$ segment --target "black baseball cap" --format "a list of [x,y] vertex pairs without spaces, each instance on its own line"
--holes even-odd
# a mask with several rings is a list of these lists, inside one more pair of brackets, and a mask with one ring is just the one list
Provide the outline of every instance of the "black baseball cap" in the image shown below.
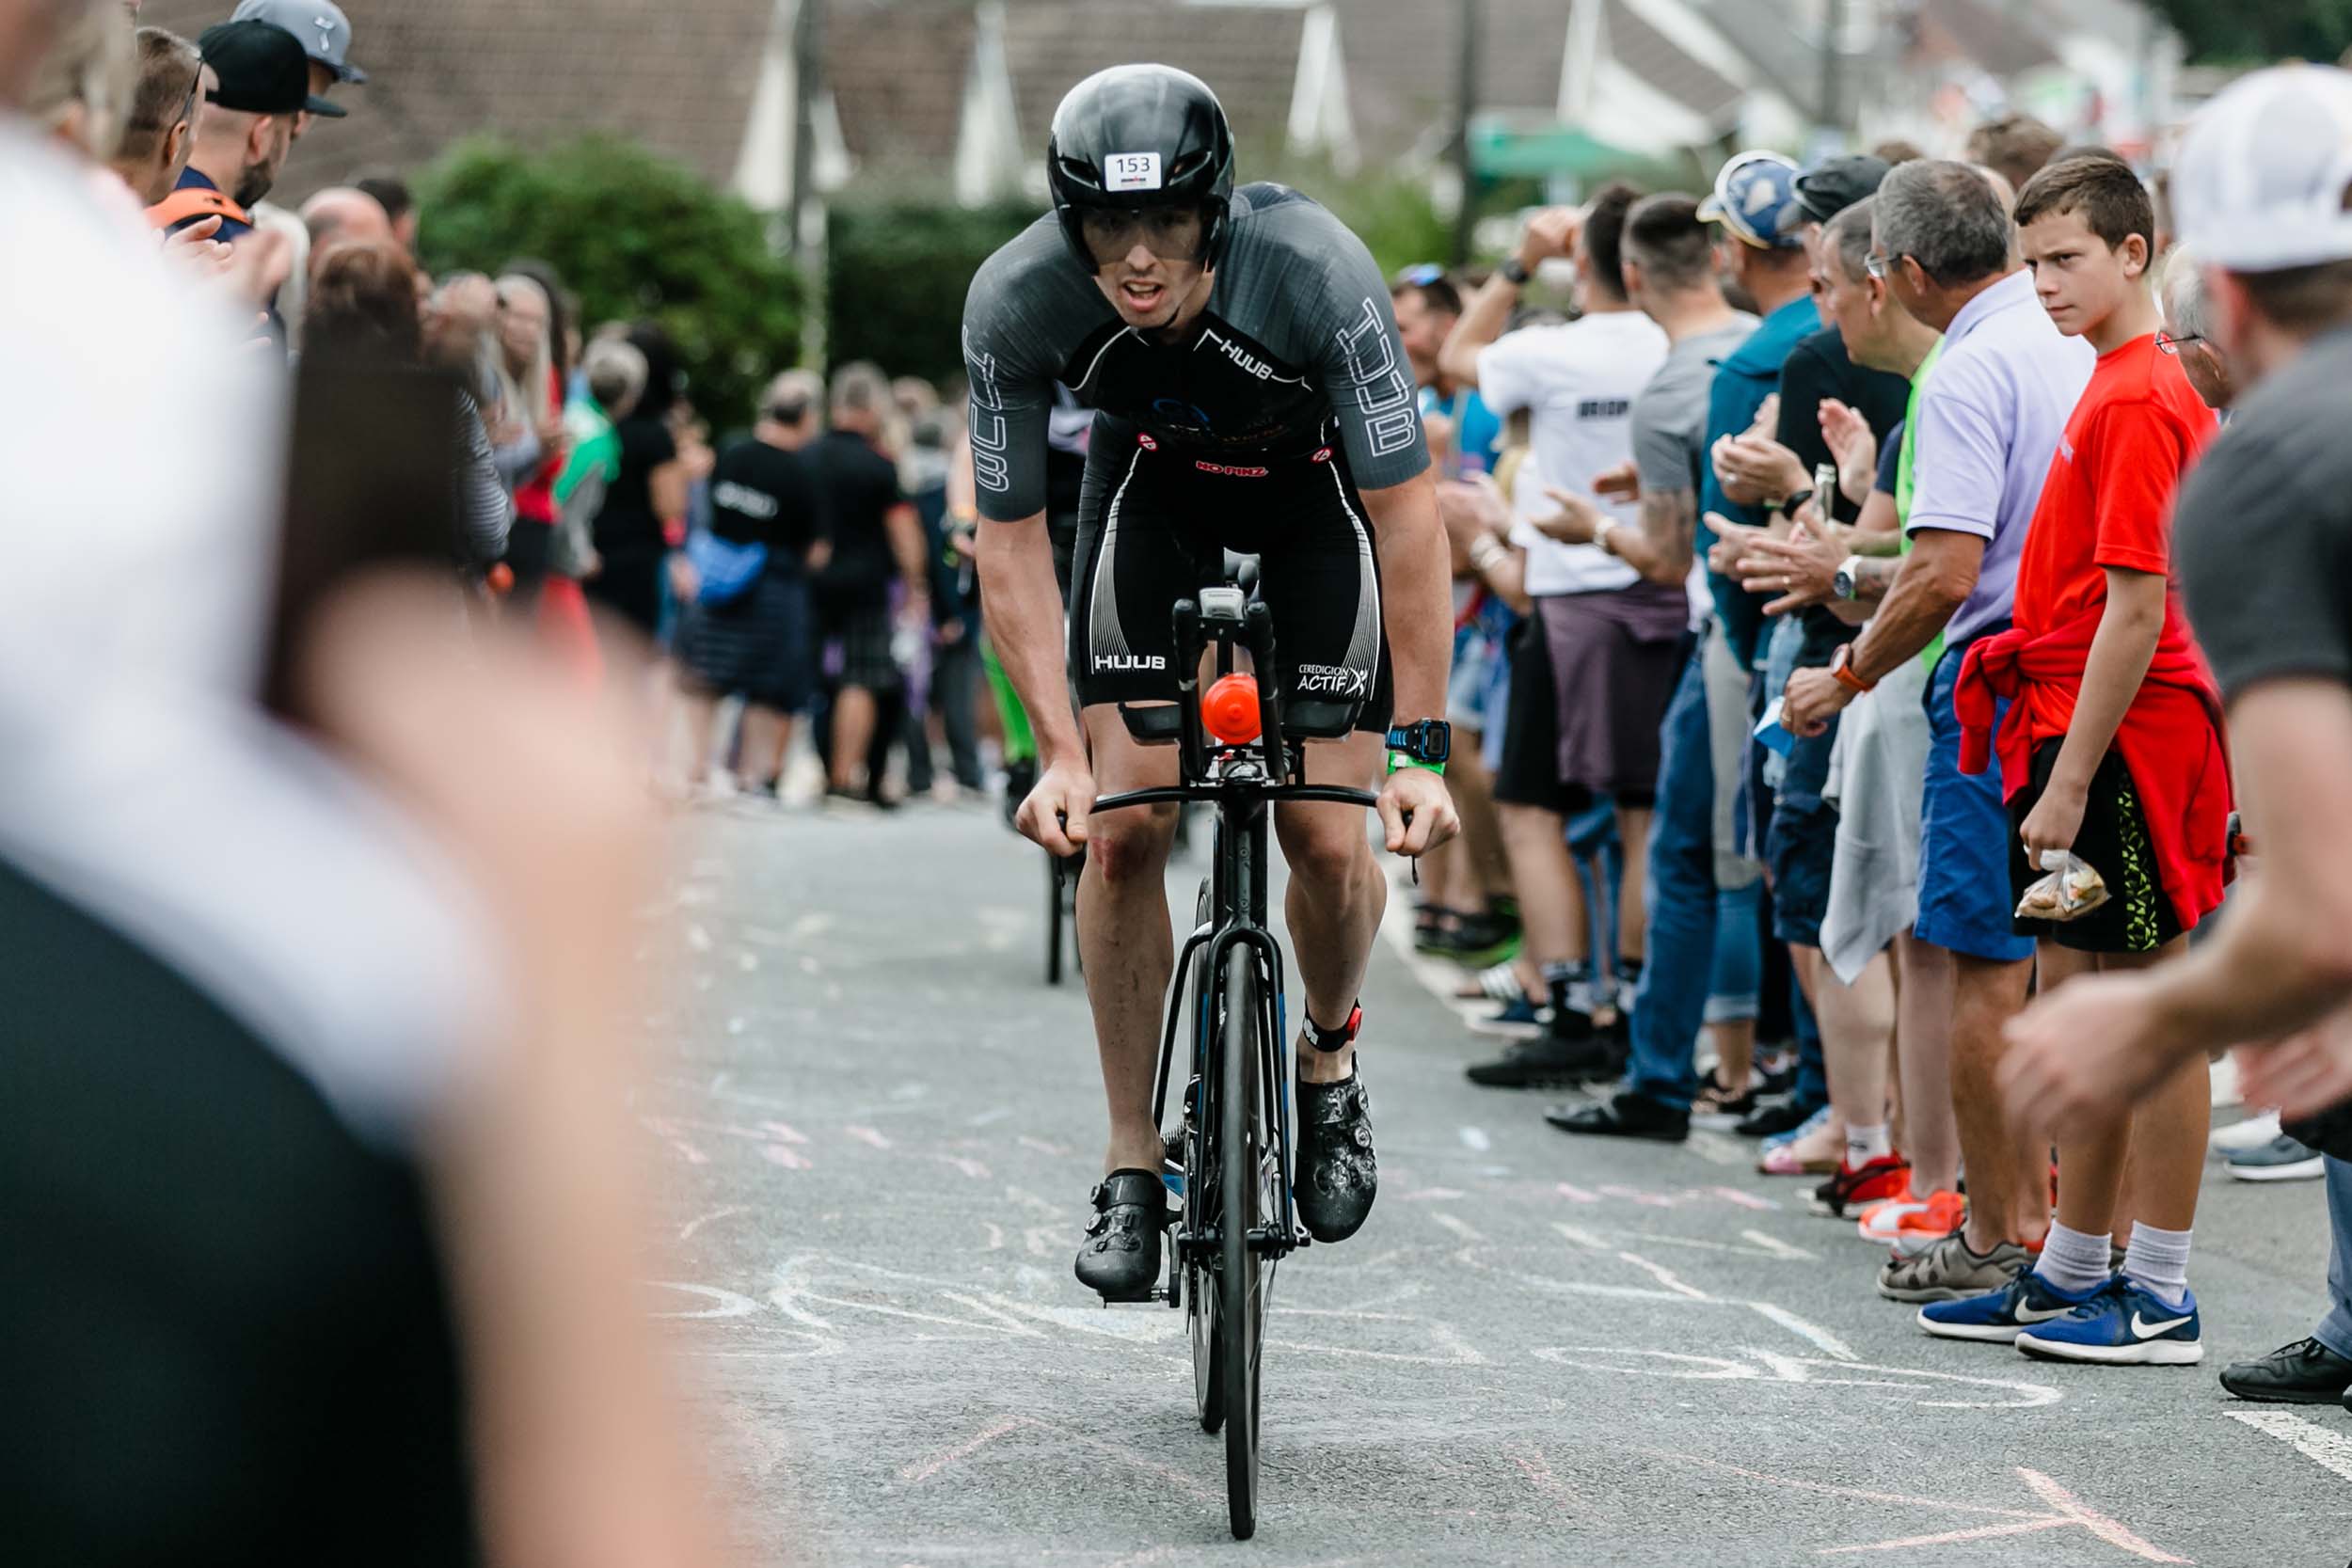
[[1789,229],[1804,223],[1825,223],[1842,210],[1874,195],[1892,166],[1884,160],[1869,154],[1853,154],[1830,157],[1798,175],[1793,182],[1796,201],[1784,225]]
[[198,44],[204,62],[215,70],[219,84],[207,100],[222,107],[242,112],[277,115],[307,111],[325,118],[344,118],[346,110],[310,92],[310,61],[302,43],[294,34],[263,21],[220,23],[203,31]]

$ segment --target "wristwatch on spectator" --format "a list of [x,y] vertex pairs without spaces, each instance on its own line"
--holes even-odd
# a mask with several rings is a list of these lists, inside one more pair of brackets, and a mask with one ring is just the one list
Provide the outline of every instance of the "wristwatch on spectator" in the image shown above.
[[1469,547],[1467,553],[1472,568],[1481,573],[1487,572],[1500,562],[1508,547],[1494,534],[1481,534]]
[[1838,598],[1851,602],[1857,599],[1865,558],[1857,554],[1848,556],[1837,568],[1833,578],[1833,591]]
[[1594,523],[1592,544],[1605,553],[1615,554],[1610,540],[1618,524],[1617,518],[1604,515]]
[[1807,487],[1797,491],[1772,504],[1772,509],[1785,517],[1793,516],[1816,493],[1814,489]]
[[1497,268],[1497,274],[1515,287],[1524,287],[1531,277],[1530,269],[1515,255],[1504,260]]
[[1839,684],[1858,694],[1867,694],[1874,690],[1876,683],[1864,681],[1851,668],[1852,642],[1839,645],[1835,655],[1829,671]]

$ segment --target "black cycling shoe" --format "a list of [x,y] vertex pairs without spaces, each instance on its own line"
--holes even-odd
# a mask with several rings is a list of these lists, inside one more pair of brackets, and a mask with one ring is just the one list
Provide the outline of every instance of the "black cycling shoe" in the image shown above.
[[1160,1277],[1161,1233],[1167,1218],[1165,1189],[1158,1174],[1128,1167],[1107,1175],[1090,1195],[1096,1212],[1086,1232],[1088,1239],[1076,1258],[1074,1271],[1079,1281],[1110,1302],[1148,1301]]
[[1328,1085],[1297,1081],[1297,1179],[1294,1196],[1297,1215],[1313,1240],[1327,1243],[1348,1239],[1362,1226],[1372,1208],[1377,1190],[1376,1158],[1368,1113],[1368,1101],[1359,1068],[1345,1080]]
[[1686,1140],[1689,1131],[1689,1111],[1667,1105],[1638,1093],[1623,1091],[1605,1101],[1582,1105],[1556,1107],[1545,1114],[1546,1122],[1562,1131],[1577,1134],[1625,1137],[1676,1143]]

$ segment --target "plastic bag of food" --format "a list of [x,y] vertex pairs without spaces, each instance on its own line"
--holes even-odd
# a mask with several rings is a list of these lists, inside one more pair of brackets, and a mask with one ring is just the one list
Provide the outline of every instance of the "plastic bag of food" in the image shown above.
[[2056,922],[2073,921],[2101,907],[2109,900],[2110,894],[2100,873],[2069,851],[2045,850],[2041,857],[2041,866],[2047,874],[2029,886],[2015,910],[2016,918]]

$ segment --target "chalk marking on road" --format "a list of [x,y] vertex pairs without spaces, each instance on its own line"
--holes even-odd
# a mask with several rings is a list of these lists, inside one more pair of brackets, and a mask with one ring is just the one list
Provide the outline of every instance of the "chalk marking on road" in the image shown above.
[[835,917],[826,912],[808,912],[796,918],[787,932],[787,941],[801,942],[824,934],[835,926]]
[[1761,1212],[1772,1212],[1780,1210],[1783,1206],[1777,1201],[1761,1197],[1756,1195],[1727,1186],[1719,1185],[1710,1189],[1714,1195],[1735,1205]]
[[1748,1151],[1719,1133],[1704,1130],[1691,1132],[1684,1146],[1710,1164],[1725,1166],[1745,1166],[1751,1158]]
[[1434,1186],[1402,1194],[1398,1201],[1439,1201],[1460,1199],[1470,1195],[1463,1191],[1442,1186]]
[[982,1221],[982,1225],[989,1235],[985,1250],[991,1251],[1001,1250],[1004,1244],[1004,1233],[1002,1227],[993,1222]]
[[682,1243],[688,1241],[706,1225],[714,1221],[748,1212],[744,1205],[728,1205],[703,1214],[690,1221],[679,1229],[676,1239]]
[[1010,1417],[991,1425],[971,1438],[898,1472],[899,1481],[909,1485],[919,1484],[947,1468],[961,1463],[1025,1426],[1074,1445],[1102,1452],[1149,1475],[1159,1478],[1200,1502],[1222,1501],[1222,1490],[1214,1492],[1194,1476],[1148,1459],[1127,1448],[1028,1417]]
[[1832,1357],[1845,1362],[1859,1362],[1860,1356],[1851,1346],[1830,1331],[1773,1304],[1751,1300],[1746,1305],[1762,1317],[1810,1341]]
[[1436,1212],[1430,1216],[1433,1222],[1447,1229],[1465,1241],[1474,1243],[1483,1243],[1487,1239],[1480,1232],[1457,1216],[1444,1212]]
[[1024,1427],[1039,1424],[1027,1418],[1016,1417],[999,1421],[952,1448],[899,1471],[898,1478],[903,1483],[918,1483],[950,1465],[967,1458],[991,1443]]
[[968,1118],[965,1125],[973,1127],[984,1127],[1008,1118],[1013,1114],[1011,1107],[998,1106],[979,1113]]
[[1650,1275],[1668,1290],[1685,1298],[1704,1302],[1711,1302],[1716,1299],[1690,1285],[1663,1266],[1631,1252],[1620,1250],[1616,1254],[1618,1259]]
[[[2049,1386],[1835,1359],[1789,1356],[1751,1347],[1737,1347],[1754,1361],[1629,1347],[1590,1345],[1540,1347],[1529,1352],[1537,1359],[1583,1370],[1688,1381],[1730,1381],[1821,1388],[1861,1387],[1911,1393],[1915,1403],[1931,1408],[2010,1410],[2036,1408],[2059,1402],[2061,1391]],[[1997,1390],[2010,1397],[2000,1400],[1952,1400],[1917,1398],[1946,1386]],[[1581,1359],[1588,1356],[1621,1356],[1636,1365]]]
[[779,1144],[762,1145],[761,1154],[768,1161],[783,1168],[794,1170],[804,1170],[812,1168],[812,1162],[789,1148]]
[[1064,1232],[1061,1225],[1026,1227],[1024,1231],[1024,1245],[1026,1252],[1033,1256],[1050,1256],[1058,1249]]
[[806,1145],[809,1141],[806,1136],[788,1124],[769,1120],[758,1124],[762,1130],[784,1142],[796,1145]]
[[747,950],[738,952],[738,964],[740,971],[746,974],[755,972],[759,967],[759,960],[756,955]]
[[1610,1251],[1613,1244],[1606,1241],[1597,1233],[1562,1222],[1554,1222],[1553,1228],[1565,1239],[1575,1245],[1597,1251]]
[[1794,1260],[1818,1260],[1818,1255],[1782,1241],[1757,1229],[1746,1228],[1741,1231],[1740,1235],[1767,1252],[1775,1256]]
[[1543,1454],[1532,1445],[1519,1445],[1505,1450],[1506,1457],[1510,1458],[1535,1493],[1545,1499],[1580,1513],[1590,1512],[1584,1498],[1558,1480]]
[[2034,1533],[2078,1527],[2110,1546],[2146,1561],[2189,1565],[2193,1560],[2158,1548],[2117,1520],[2082,1503],[2072,1492],[2045,1474],[2019,1465],[2014,1471],[2031,1493],[2056,1512],[2042,1513],[1952,1500],[1882,1493],[1773,1475],[1690,1454],[1646,1449],[1652,1456],[1708,1468],[1801,1492],[2005,1520],[2010,1522],[1940,1533],[1819,1549],[1815,1555],[1845,1555],[1868,1551],[1890,1551]]
[[981,1163],[964,1156],[942,1154],[931,1154],[930,1159],[951,1165],[968,1180],[988,1180],[991,1174],[989,1168]]
[[2347,1480],[2352,1480],[2352,1440],[2289,1410],[2229,1410],[2224,1412],[2229,1418],[2288,1445],[2321,1466]]
[[1464,1146],[1474,1152],[1487,1152],[1491,1148],[1491,1138],[1484,1130],[1474,1126],[1465,1126],[1458,1130],[1457,1135]]
[[1557,1182],[1555,1189],[1558,1194],[1573,1202],[1583,1204],[1596,1204],[1601,1201],[1598,1196],[1578,1185],[1565,1181]]
[[713,1287],[675,1281],[646,1281],[647,1286],[708,1299],[718,1305],[700,1310],[682,1310],[657,1312],[648,1315],[658,1319],[716,1320],[751,1316],[761,1311],[761,1304],[753,1298]]
[[1017,1185],[1009,1185],[1005,1190],[1005,1197],[1009,1201],[1059,1217],[1064,1213],[1064,1208]]
[[878,1130],[867,1126],[853,1125],[843,1128],[845,1132],[850,1137],[867,1144],[877,1149],[886,1150],[894,1147],[892,1141]]
[[685,935],[689,946],[697,953],[709,953],[715,945],[714,941],[707,929],[699,923],[688,925]]
[[1073,1152],[1069,1148],[1056,1144],[1024,1133],[1017,1140],[1020,1147],[1056,1158],[1066,1158]]

